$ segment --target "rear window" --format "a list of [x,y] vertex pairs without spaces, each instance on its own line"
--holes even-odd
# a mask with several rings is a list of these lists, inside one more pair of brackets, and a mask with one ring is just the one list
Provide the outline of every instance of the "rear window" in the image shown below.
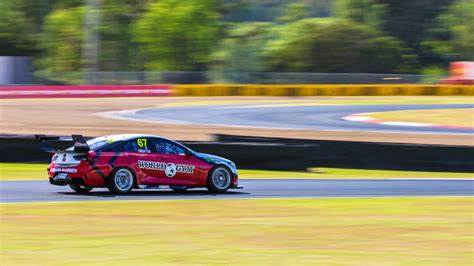
[[[110,139],[106,139],[103,137],[98,137],[100,138],[96,138],[88,140],[87,143],[91,151],[96,151],[102,147],[103,147],[111,143],[115,142],[114,140]],[[66,150],[70,151],[74,150],[74,146],[71,147]]]

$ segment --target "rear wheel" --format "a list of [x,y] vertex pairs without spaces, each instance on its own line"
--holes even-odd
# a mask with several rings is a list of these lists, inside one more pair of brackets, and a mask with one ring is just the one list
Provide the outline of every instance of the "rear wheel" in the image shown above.
[[218,193],[222,193],[227,191],[230,187],[232,183],[232,175],[230,171],[227,167],[223,166],[217,166],[211,171],[208,177],[207,183],[207,187],[209,191]]
[[135,177],[133,173],[130,169],[123,167],[115,170],[111,175],[108,180],[108,188],[111,192],[115,193],[124,194],[129,193],[135,186]]
[[94,188],[90,186],[86,186],[74,184],[69,184],[69,187],[73,190],[78,193],[86,193],[92,190]]

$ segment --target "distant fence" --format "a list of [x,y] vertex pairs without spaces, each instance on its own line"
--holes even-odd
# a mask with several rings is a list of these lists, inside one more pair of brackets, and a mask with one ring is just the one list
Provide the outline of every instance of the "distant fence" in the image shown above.
[[433,95],[446,96],[455,95],[474,96],[474,85],[381,85],[360,85],[356,84],[338,85],[310,85],[306,84],[286,85],[228,84],[205,84],[199,85],[193,84],[191,85],[91,85],[69,86],[0,86],[0,98],[70,98],[93,97],[136,97],[177,96],[399,96],[422,95]]
[[107,85],[82,85],[80,86],[0,86],[0,98],[6,99],[11,98],[81,98],[104,97],[141,97],[172,96],[173,94],[172,87],[168,85],[123,85],[119,86]]
[[[382,143],[292,139],[217,135],[215,142],[182,142],[187,146],[197,151],[218,155],[233,160],[240,169],[294,170],[303,170],[313,167],[326,167],[371,169],[460,172],[474,172],[474,148],[467,146],[427,145]],[[22,162],[27,163],[36,162],[49,163],[52,155],[41,151],[33,136],[23,135],[0,136],[0,162]]]

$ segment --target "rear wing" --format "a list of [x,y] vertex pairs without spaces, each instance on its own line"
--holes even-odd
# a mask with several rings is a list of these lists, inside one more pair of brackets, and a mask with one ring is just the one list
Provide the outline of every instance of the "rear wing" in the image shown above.
[[91,150],[85,139],[82,135],[62,136],[35,135],[35,139],[40,142],[41,149],[46,152],[52,153],[56,153],[58,151],[64,151],[72,146],[75,148],[70,152],[79,153],[87,153]]

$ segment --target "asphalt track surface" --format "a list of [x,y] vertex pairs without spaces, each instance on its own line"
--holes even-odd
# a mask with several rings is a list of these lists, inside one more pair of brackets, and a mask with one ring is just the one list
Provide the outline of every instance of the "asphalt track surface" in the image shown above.
[[217,200],[230,199],[275,198],[324,198],[347,197],[400,197],[423,196],[474,196],[474,180],[379,180],[317,180],[287,179],[280,180],[274,179],[272,180],[240,180],[240,184],[244,189],[232,190],[222,194],[213,194],[204,189],[194,189],[179,193],[166,189],[159,189],[149,190],[145,189],[135,190],[126,195],[115,195],[110,193],[104,188],[98,188],[85,195],[76,194],[66,186],[51,186],[48,181],[0,181],[0,203],[39,202],[58,202],[110,200],[161,200],[184,199],[190,200],[203,199],[213,199]]
[[474,104],[451,104],[383,105],[358,105],[304,106],[300,105],[262,106],[255,104],[250,107],[244,104],[235,104],[231,105],[214,105],[182,107],[155,108],[139,110],[112,112],[106,116],[121,119],[189,124],[269,128],[324,130],[357,131],[438,134],[474,134],[474,129],[417,127],[393,125],[383,125],[349,121],[343,120],[342,117],[352,114],[407,110],[449,109],[454,108],[474,108]]

